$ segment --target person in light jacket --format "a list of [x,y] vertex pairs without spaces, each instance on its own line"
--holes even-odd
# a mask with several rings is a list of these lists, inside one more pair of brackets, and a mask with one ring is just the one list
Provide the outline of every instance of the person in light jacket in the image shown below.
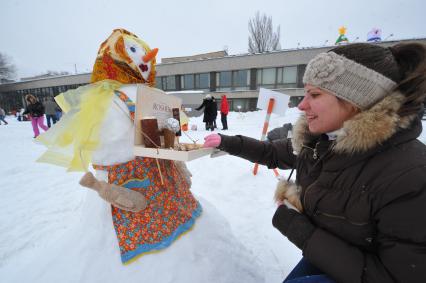
[[53,99],[53,98],[48,97],[44,104],[47,123],[48,128],[50,128],[53,122],[54,125],[57,121],[57,116],[56,114],[57,110],[59,107]]
[[426,93],[426,46],[415,43],[403,43],[388,48],[366,43],[358,43],[334,48],[313,58],[308,64],[304,75],[305,95],[298,107],[303,113],[295,125],[292,139],[281,139],[271,142],[263,142],[243,136],[208,135],[205,139],[205,146],[216,147],[233,155],[274,168],[296,169],[296,180],[279,181],[275,197],[279,205],[271,222],[286,238],[302,250],[303,258],[283,282],[426,282],[426,146],[417,139],[423,130],[419,116]]
[[[6,114],[3,108],[0,107],[0,121],[1,121],[5,123],[6,126],[8,123],[5,119]],[[0,123],[1,126],[1,122]]]

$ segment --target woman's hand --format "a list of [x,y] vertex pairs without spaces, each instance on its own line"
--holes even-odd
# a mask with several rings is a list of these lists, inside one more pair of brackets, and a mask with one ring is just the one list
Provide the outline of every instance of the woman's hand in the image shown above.
[[205,141],[203,145],[204,148],[213,147],[217,147],[219,146],[221,142],[221,138],[220,135],[216,134],[211,134],[204,137],[204,139]]
[[272,222],[274,227],[276,228],[294,244],[299,248],[302,249],[313,233],[316,228],[305,215],[298,212],[286,204],[286,200],[284,200],[282,205],[278,207],[273,217]]

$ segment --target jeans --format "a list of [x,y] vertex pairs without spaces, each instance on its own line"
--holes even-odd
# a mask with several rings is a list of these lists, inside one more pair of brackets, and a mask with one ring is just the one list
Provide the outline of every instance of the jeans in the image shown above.
[[56,114],[50,115],[46,114],[47,125],[50,129],[51,125],[51,119],[53,123],[54,125],[57,121],[57,117]]
[[228,129],[227,120],[227,114],[225,114],[221,112],[221,119],[223,130],[227,130]]
[[[0,116],[0,121],[2,121],[6,124],[9,124],[7,123],[9,122],[5,121],[5,116],[1,115]],[[1,124],[1,123],[0,122],[0,124]]]
[[298,264],[294,268],[282,283],[336,283],[332,280],[320,270],[310,263],[303,257]]

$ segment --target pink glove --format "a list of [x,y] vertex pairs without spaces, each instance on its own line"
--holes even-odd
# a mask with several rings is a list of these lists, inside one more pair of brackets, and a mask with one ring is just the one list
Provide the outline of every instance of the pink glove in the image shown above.
[[211,147],[217,147],[219,146],[221,142],[221,138],[220,135],[216,134],[211,134],[205,137],[204,138],[205,141],[203,145],[204,148]]

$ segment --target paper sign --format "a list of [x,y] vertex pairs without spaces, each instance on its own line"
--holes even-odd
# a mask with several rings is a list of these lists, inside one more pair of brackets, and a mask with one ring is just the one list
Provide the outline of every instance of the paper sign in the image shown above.
[[166,119],[173,117],[172,109],[175,108],[181,109],[181,99],[167,94],[161,90],[154,88],[149,87],[138,83],[136,104],[135,121],[135,145],[139,145],[143,143],[141,134],[141,127],[139,122],[142,118],[149,117],[154,117],[157,119],[159,131],[160,129],[161,131],[164,126]]
[[268,89],[260,88],[258,100],[257,104],[257,108],[264,110],[267,110],[269,101],[272,97],[275,100],[273,110],[272,108],[272,113],[274,113],[280,115],[284,115],[287,109],[288,109],[288,105],[290,96],[280,92],[273,91]]

